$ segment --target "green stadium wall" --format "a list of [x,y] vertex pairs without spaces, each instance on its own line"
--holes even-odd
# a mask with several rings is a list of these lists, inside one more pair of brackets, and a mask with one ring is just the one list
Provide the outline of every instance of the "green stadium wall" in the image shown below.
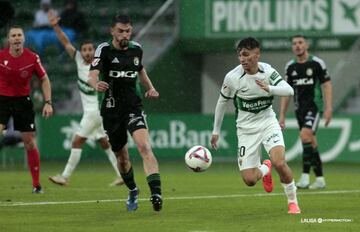
[[337,0],[311,0],[307,1],[299,0],[271,0],[263,1],[241,0],[183,0],[179,2],[180,33],[180,38],[186,51],[209,52],[220,52],[232,50],[234,46],[234,41],[247,36],[255,36],[261,43],[264,50],[286,50],[291,46],[289,38],[293,35],[301,33],[308,36],[313,49],[326,50],[341,50],[349,48],[359,36],[360,26],[358,19],[355,19],[354,4],[349,2]]
[[201,86],[202,55],[188,54],[181,51],[181,43],[176,42],[175,45],[168,49],[166,53],[160,57],[160,58],[156,63],[149,71],[149,75],[155,87],[160,92],[160,98],[156,100],[150,100],[144,99],[145,108],[147,112],[165,113],[180,112],[193,113],[201,111],[201,101],[197,100],[201,98],[202,93]]
[[[150,114],[147,118],[150,130],[151,141],[154,152],[159,159],[178,159],[182,159],[185,153],[191,146],[200,144],[209,147],[209,142],[211,134],[213,119],[213,115],[193,114]],[[359,115],[348,115],[350,116],[335,117],[329,127],[326,129],[321,121],[317,132],[320,152],[324,162],[334,161],[355,162],[360,162],[360,119]],[[72,137],[79,125],[80,116],[54,116],[48,119],[38,118],[38,143],[43,160],[63,160],[67,159],[70,151]],[[237,148],[237,139],[235,135],[234,115],[226,115],[223,124],[221,138],[219,142],[219,148],[217,151],[211,150],[215,160],[236,160]],[[298,135],[298,130],[296,120],[290,117],[287,121],[287,128],[284,132],[287,153],[286,154],[288,160],[299,160],[301,156],[301,145]],[[105,159],[104,153],[99,148],[93,141],[89,140],[84,147],[83,154],[83,158],[100,159]],[[129,141],[129,148],[132,159],[141,159],[131,139]]]

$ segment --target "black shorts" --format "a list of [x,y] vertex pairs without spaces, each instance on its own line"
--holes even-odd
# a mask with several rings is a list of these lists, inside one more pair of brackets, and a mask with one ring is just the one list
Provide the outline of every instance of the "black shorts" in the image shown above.
[[114,152],[116,152],[123,148],[127,143],[128,138],[127,131],[131,134],[135,131],[139,129],[147,129],[147,127],[144,113],[140,108],[135,110],[131,110],[126,113],[114,114],[115,113],[110,114],[106,114],[106,112],[102,112],[103,124],[104,128],[109,138],[110,143]]
[[0,123],[6,126],[10,118],[13,117],[14,123],[14,129],[23,132],[30,132],[35,131],[35,113],[33,107],[33,102],[29,96],[20,97],[16,97],[0,96]]
[[294,113],[296,113],[296,116],[300,131],[303,128],[308,128],[312,129],[312,130],[315,135],[316,129],[317,131],[318,126],[321,116],[321,112],[320,112],[316,109],[308,109],[304,110],[298,110]]

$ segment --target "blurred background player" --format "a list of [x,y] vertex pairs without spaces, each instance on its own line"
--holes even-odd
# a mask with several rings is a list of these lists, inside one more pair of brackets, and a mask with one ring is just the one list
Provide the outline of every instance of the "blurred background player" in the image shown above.
[[[300,179],[297,183],[297,187],[301,188],[320,189],[326,186],[323,174],[322,163],[318,149],[317,140],[315,134],[324,108],[325,127],[329,125],[332,117],[332,86],[328,72],[324,61],[318,57],[308,54],[309,45],[306,39],[303,35],[296,35],[292,37],[292,50],[296,57],[288,62],[285,68],[287,82],[294,88],[295,92],[294,98],[295,112],[300,131],[300,136],[303,148],[303,172]],[[290,97],[282,97],[280,110],[279,121],[282,128],[285,128],[285,117],[289,102]],[[312,165],[316,178],[315,182],[310,185],[310,171]],[[322,98],[324,93],[325,99]],[[323,105],[325,102],[325,109]]]
[[100,44],[96,50],[94,60],[92,63],[88,81],[93,88],[100,92],[101,101],[100,104],[104,127],[108,135],[112,148],[118,159],[118,163],[120,171],[126,185],[130,189],[126,205],[128,211],[135,211],[138,207],[138,198],[139,190],[135,182],[133,169],[129,157],[127,142],[127,130],[131,135],[143,160],[144,171],[151,193],[150,200],[155,211],[160,211],[162,207],[161,187],[161,183],[158,164],[157,160],[153,153],[149,139],[149,135],[142,106],[142,99],[138,96],[136,88],[138,76],[141,84],[146,88],[145,97],[150,98],[158,98],[159,94],[154,87],[146,72],[142,64],[143,50],[139,44],[130,40],[132,32],[132,25],[129,17],[125,15],[116,15],[112,21],[111,28],[112,42]]
[[62,174],[57,176],[50,176],[49,180],[56,184],[62,185],[66,185],[69,183],[69,179],[79,162],[81,157],[82,147],[83,145],[89,137],[95,137],[98,141],[100,145],[107,155],[116,173],[117,177],[111,185],[120,185],[124,183],[119,172],[117,165],[117,161],[115,156],[111,149],[107,136],[103,128],[102,119],[98,108],[99,102],[98,104],[97,92],[90,86],[87,83],[90,65],[94,57],[94,46],[92,42],[86,41],[80,45],[80,52],[73,46],[64,32],[63,32],[58,24],[60,18],[55,15],[53,11],[49,11],[48,18],[59,40],[70,57],[75,60],[77,66],[78,76],[78,86],[80,93],[83,109],[83,113],[80,125],[80,129],[76,134],[72,142],[72,147],[69,159]]
[[0,153],[3,148],[8,146],[11,147],[15,146],[22,142],[21,133],[18,131],[14,130],[13,119],[14,118],[10,118],[8,123],[6,127],[6,131],[3,137],[1,138],[0,143]]
[[33,107],[33,103],[30,97],[30,84],[33,74],[37,75],[41,82],[41,87],[45,101],[42,112],[44,117],[52,116],[53,112],[51,97],[51,88],[49,79],[40,61],[39,56],[28,49],[24,47],[25,36],[23,30],[20,26],[11,26],[8,32],[8,41],[9,47],[0,51],[0,136],[11,116],[14,121],[14,129],[20,131],[21,135],[27,155],[29,168],[32,175],[33,193],[43,193],[40,183],[40,155],[35,142],[35,113]]
[[53,43],[53,41],[50,41],[49,36],[51,30],[51,26],[47,16],[48,13],[51,8],[51,0],[41,0],[40,3],[40,8],[35,12],[34,17],[32,28],[32,29],[25,32],[26,37],[26,41],[25,42],[26,46],[30,47],[37,51],[37,53],[41,56],[42,56],[46,47]]
[[64,4],[64,7],[60,14],[60,21],[58,22],[63,31],[67,31],[66,35],[68,35],[70,30],[72,31],[72,34],[74,34],[76,38],[83,38],[88,29],[88,26],[85,20],[84,14],[79,10],[77,1],[75,0],[66,0]]
[[39,9],[35,12],[33,24],[33,28],[42,29],[50,29],[51,26],[49,21],[47,15],[50,10],[51,6],[51,0],[41,0],[40,3],[40,9]]
[[[272,107],[273,96],[286,96],[293,95],[293,90],[281,77],[277,71],[268,64],[259,62],[260,52],[260,45],[258,41],[250,36],[240,41],[237,46],[237,51],[240,64],[226,75],[221,89],[219,98],[215,109],[214,128],[212,133],[211,142],[212,147],[216,150],[222,123],[227,103],[234,100],[237,114],[236,122],[238,142],[238,164],[242,178],[247,186],[254,186],[258,180],[263,179],[263,184],[265,191],[270,192],[274,189],[271,174],[271,167],[273,164],[278,174],[288,200],[288,214],[297,214],[301,212],[298,203],[296,195],[296,187],[293,178],[292,172],[285,160],[285,147],[282,132]],[[263,164],[260,163],[261,157],[261,145],[263,145],[271,160],[264,160]]]

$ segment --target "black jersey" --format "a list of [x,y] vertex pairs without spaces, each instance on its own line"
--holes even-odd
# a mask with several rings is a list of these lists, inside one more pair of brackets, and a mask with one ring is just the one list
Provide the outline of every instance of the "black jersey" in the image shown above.
[[323,111],[323,99],[322,95],[321,84],[325,82],[330,80],[330,78],[326,68],[325,62],[321,59],[315,56],[310,55],[307,61],[303,63],[299,63],[294,59],[288,62],[285,68],[285,78],[289,84],[293,87],[294,91],[294,101],[296,110],[302,110],[315,109],[321,112]]
[[139,43],[129,41],[128,49],[124,50],[116,49],[112,44],[112,42],[106,42],[99,45],[95,52],[94,59],[90,67],[90,70],[100,70],[99,80],[107,82],[109,85],[109,89],[104,93],[99,95],[99,103],[102,114],[105,112],[122,112],[142,106],[142,102],[137,87],[138,72],[143,69],[142,60],[143,51]]

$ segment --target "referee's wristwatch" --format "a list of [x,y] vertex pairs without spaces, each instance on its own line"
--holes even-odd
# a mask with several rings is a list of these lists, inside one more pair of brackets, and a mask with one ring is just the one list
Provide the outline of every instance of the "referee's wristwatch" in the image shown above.
[[52,105],[52,101],[51,100],[47,100],[46,99],[45,104]]

